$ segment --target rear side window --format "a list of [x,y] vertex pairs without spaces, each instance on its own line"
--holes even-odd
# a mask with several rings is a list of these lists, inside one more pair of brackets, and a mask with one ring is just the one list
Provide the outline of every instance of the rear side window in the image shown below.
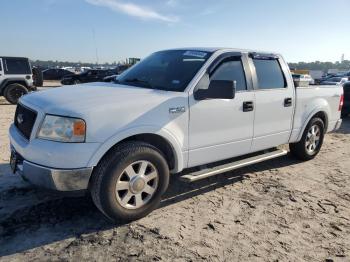
[[8,74],[31,74],[30,66],[28,60],[23,58],[5,58],[3,59],[4,63],[5,73]]
[[232,57],[231,59],[225,60],[221,63],[211,76],[209,80],[223,80],[236,81],[236,90],[239,91],[245,90],[247,89],[245,76],[244,72],[243,65],[240,59],[236,59],[232,60]]
[[2,59],[0,59],[0,71],[2,71]]
[[259,89],[273,89],[284,88],[287,86],[286,83],[284,76],[279,63],[277,59],[266,60],[264,59],[253,59],[254,65],[255,65],[258,82]]

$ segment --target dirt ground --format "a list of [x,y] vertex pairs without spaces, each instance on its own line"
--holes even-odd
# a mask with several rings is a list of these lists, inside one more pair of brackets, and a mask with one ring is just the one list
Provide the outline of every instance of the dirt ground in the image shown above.
[[307,162],[299,162],[287,156],[191,184],[180,182],[177,175],[172,177],[170,187],[163,199],[161,206],[147,217],[133,223],[112,225],[96,209],[88,197],[64,197],[33,188],[11,173],[8,163],[9,155],[8,128],[13,119],[15,107],[0,99],[0,261],[7,261],[159,261],[350,261],[350,119],[346,119],[338,132],[326,136],[322,151],[314,160]]

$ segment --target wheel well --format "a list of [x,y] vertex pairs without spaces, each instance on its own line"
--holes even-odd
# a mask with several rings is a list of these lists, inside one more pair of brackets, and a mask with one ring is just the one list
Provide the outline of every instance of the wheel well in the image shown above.
[[322,111],[321,111],[317,113],[310,119],[317,117],[321,119],[322,119],[323,123],[324,121],[325,128],[325,132],[327,131],[328,127],[328,119],[326,113]]
[[169,166],[170,171],[171,170],[175,168],[175,156],[173,148],[169,142],[164,138],[158,135],[148,133],[144,134],[140,134],[132,136],[122,140],[113,146],[106,154],[116,146],[119,145],[124,142],[131,141],[137,141],[144,142],[148,143],[152,145],[162,152]]

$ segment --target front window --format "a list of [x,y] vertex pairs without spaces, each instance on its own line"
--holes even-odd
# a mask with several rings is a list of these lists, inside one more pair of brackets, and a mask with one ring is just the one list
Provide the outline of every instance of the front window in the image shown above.
[[146,88],[180,92],[184,91],[189,83],[211,55],[211,53],[207,52],[187,50],[171,50],[169,51],[162,51],[154,53],[120,75],[116,81],[117,83],[134,86]]
[[236,91],[243,91],[247,89],[245,75],[243,65],[241,61],[241,58],[230,57],[230,58],[224,60],[211,76],[209,80],[222,80],[235,81],[236,83]]

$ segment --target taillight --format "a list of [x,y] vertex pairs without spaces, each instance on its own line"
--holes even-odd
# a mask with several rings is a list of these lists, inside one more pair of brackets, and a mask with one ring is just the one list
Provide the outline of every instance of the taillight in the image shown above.
[[339,107],[338,111],[341,111],[344,103],[344,95],[343,93],[340,97],[340,100]]

